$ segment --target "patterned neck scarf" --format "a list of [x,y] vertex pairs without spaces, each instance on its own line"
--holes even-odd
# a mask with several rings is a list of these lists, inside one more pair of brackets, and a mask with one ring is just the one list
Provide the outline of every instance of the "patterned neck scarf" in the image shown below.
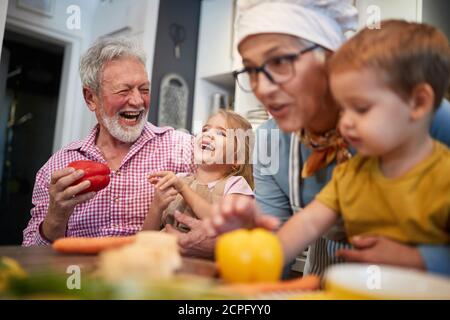
[[350,152],[348,143],[343,139],[338,130],[334,129],[320,135],[316,135],[305,131],[307,130],[302,130],[297,133],[302,143],[313,151],[304,164],[301,175],[303,179],[312,176],[319,170],[327,166],[336,159],[337,164],[344,162],[352,157]]

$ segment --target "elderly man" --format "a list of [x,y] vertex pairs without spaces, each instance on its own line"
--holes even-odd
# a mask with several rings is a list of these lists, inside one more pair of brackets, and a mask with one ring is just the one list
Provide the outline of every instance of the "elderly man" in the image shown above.
[[[32,200],[34,207],[31,211],[31,219],[24,233],[23,246],[46,245],[61,237],[125,236],[135,234],[141,227],[153,196],[154,189],[146,178],[151,172],[165,170],[176,172],[189,172],[193,170],[193,153],[192,136],[176,131],[170,127],[158,128],[147,122],[150,96],[149,81],[145,66],[145,54],[136,46],[126,39],[103,39],[92,46],[81,59],[80,70],[84,98],[89,109],[95,113],[98,123],[84,140],[73,142],[53,155],[45,165],[37,173]],[[90,186],[88,181],[73,185],[85,172],[67,167],[69,163],[77,160],[91,160],[105,163],[112,169],[111,181],[108,187],[96,193],[92,192],[81,195],[76,195]]]

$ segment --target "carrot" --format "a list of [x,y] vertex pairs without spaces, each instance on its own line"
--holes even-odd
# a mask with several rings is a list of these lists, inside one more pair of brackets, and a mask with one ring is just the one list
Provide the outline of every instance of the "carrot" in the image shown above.
[[294,290],[318,290],[320,287],[320,277],[313,275],[309,275],[304,277],[294,279],[275,282],[245,283],[224,285],[220,288],[229,292],[243,294],[255,294],[262,293],[283,291]]
[[53,249],[59,252],[64,253],[96,254],[106,249],[122,246],[123,245],[132,243],[136,238],[133,236],[128,236],[126,237],[107,237],[85,238],[81,237],[63,238],[56,240],[53,244]]

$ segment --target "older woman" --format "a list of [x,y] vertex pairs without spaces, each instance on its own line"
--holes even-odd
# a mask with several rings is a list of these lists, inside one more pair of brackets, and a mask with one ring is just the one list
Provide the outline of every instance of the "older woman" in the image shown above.
[[[327,76],[326,61],[345,39],[344,33],[356,25],[357,11],[348,1],[322,1],[294,0],[288,1],[277,0],[273,1],[241,1],[241,15],[238,19],[237,28],[238,49],[245,67],[236,73],[237,80],[242,89],[253,92],[274,118],[261,127],[259,131],[279,128],[288,134],[282,134],[279,141],[275,141],[280,147],[279,154],[280,170],[272,173],[270,168],[258,162],[255,168],[255,177],[257,201],[265,212],[287,221],[290,215],[309,203],[327,182],[335,165],[351,157],[351,151],[336,129],[339,118],[339,109],[330,93]],[[340,255],[350,259],[377,263],[387,263],[441,271],[448,268],[449,247],[418,248],[405,246],[386,239],[373,238],[355,239],[354,244],[363,252],[349,250],[342,224],[338,224],[324,237],[310,247],[305,273],[321,274],[327,266],[338,261],[335,251],[340,250]],[[450,133],[442,124],[450,120],[450,108],[447,103],[438,111],[432,130],[434,137],[448,143],[450,142]],[[244,201],[240,202],[224,200],[219,211],[226,215],[260,211],[253,203]],[[266,218],[252,221],[253,225],[274,228],[276,222]],[[220,229],[222,217],[218,214],[215,225]],[[437,262],[436,257],[442,258]]]

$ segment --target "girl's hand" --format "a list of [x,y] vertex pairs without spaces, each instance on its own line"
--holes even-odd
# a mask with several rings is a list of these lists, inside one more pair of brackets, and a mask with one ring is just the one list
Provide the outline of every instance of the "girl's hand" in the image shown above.
[[213,236],[237,229],[242,228],[256,228],[258,227],[270,230],[274,230],[279,226],[280,222],[276,217],[262,214],[253,199],[246,196],[236,195],[232,194],[224,197],[220,204],[215,206],[214,207],[211,217],[204,220],[205,226],[209,235]]
[[179,193],[178,192],[175,188],[171,187],[168,188],[164,190],[162,190],[159,188],[155,187],[155,194],[152,205],[153,205],[160,211],[164,211],[169,205],[176,197]]
[[185,184],[172,172],[170,171],[159,171],[161,172],[156,172],[150,175],[149,177],[149,181],[153,184],[154,184],[156,189],[164,190],[170,187],[172,187],[176,189],[176,191],[181,192]]

